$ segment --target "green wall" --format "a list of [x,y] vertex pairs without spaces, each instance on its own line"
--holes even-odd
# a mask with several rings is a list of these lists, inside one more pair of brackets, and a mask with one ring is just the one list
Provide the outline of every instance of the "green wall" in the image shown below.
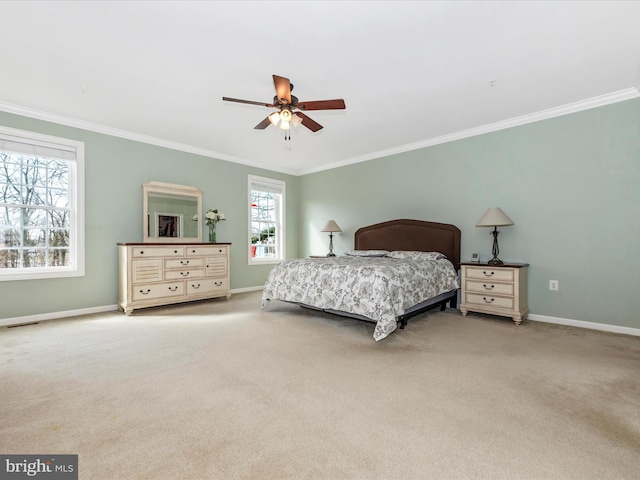
[[[142,241],[142,184],[151,180],[197,186],[204,192],[203,208],[217,208],[229,218],[218,226],[218,241],[232,242],[231,274],[232,290],[261,286],[271,266],[248,266],[244,247],[247,236],[246,205],[247,174],[253,174],[283,180],[287,182],[287,258],[328,252],[328,234],[318,232],[329,218],[336,220],[344,232],[334,235],[334,251],[340,254],[352,247],[354,231],[361,226],[397,218],[412,218],[456,224],[462,231],[462,257],[467,260],[473,252],[479,252],[483,260],[490,258],[491,240],[489,229],[474,227],[487,207],[500,206],[516,224],[500,230],[501,259],[529,263],[529,306],[532,314],[635,328],[640,328],[640,313],[633,300],[640,277],[640,98],[578,113],[308,175],[297,177],[1,112],[0,125],[85,141],[86,255],[85,278],[0,282],[0,319],[113,305],[117,302],[117,243]],[[548,280],[559,280],[559,292],[548,291]]]
[[272,265],[248,266],[246,253],[247,231],[247,174],[253,174],[285,181],[287,190],[287,257],[297,257],[297,213],[298,177],[229,162],[16,115],[0,112],[0,125],[77,140],[85,142],[85,246],[86,260],[84,277],[43,280],[0,281],[0,319],[115,305],[117,301],[117,242],[142,242],[142,184],[152,180],[156,181],[196,186],[203,191],[203,209],[216,208],[227,216],[227,220],[218,224],[218,242],[231,242],[231,289],[249,288],[262,285]]
[[[501,207],[514,222],[514,226],[501,228],[499,240],[502,259],[529,263],[529,307],[532,314],[636,328],[640,328],[640,310],[634,301],[640,281],[640,98],[624,102],[392,156],[303,176],[300,183],[300,212],[299,253],[303,255],[327,253],[328,237],[318,232],[327,220],[334,219],[344,232],[334,236],[334,251],[340,254],[353,247],[353,233],[361,226],[397,218],[410,218],[456,224],[462,231],[462,258],[468,260],[473,252],[479,252],[483,261],[490,259],[492,239],[488,228],[476,228],[475,224],[488,207]],[[560,289],[556,293],[548,290],[549,279],[559,280]]]

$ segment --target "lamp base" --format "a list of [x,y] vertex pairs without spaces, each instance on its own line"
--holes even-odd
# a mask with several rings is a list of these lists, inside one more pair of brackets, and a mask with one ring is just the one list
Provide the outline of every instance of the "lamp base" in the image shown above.
[[334,257],[337,255],[331,252],[329,253],[325,256],[330,257]]
[[501,265],[505,263],[498,258],[499,250],[498,242],[497,238],[499,233],[496,226],[494,226],[494,230],[490,233],[493,235],[493,246],[492,250],[493,258],[486,263],[493,265]]

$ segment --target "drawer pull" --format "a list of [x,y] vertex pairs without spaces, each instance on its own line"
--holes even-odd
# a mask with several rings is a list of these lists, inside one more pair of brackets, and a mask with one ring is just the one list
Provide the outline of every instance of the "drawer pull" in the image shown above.
[[190,261],[188,260],[186,261],[182,260],[180,261],[181,265],[185,265],[185,266],[189,264]]
[[486,300],[488,299],[485,297],[483,297],[483,299],[485,302],[486,303],[493,303],[495,299],[494,298],[490,298],[490,300]]
[[192,253],[196,253],[196,250],[194,249],[193,248]]
[[488,277],[490,277],[494,275],[494,272],[492,271],[489,273],[488,273],[485,271],[483,271],[483,274]]
[[193,287],[191,288],[198,289],[200,288],[200,284],[195,285],[195,284],[190,285]]
[[150,293],[150,289],[145,290],[147,291],[140,290],[139,292],[144,295],[146,295]]
[[173,292],[177,291],[178,287],[179,286],[174,286],[176,287],[168,287],[169,290]]
[[219,251],[219,253],[222,253],[223,252],[221,248]]
[[483,284],[483,287],[487,290],[492,290],[495,286],[496,285],[492,285],[488,286],[485,284]]
[[178,250],[174,250],[174,253],[178,253]]
[[213,283],[217,286],[222,286],[223,282],[221,281],[219,282],[215,282]]
[[144,253],[144,251],[140,251],[140,255],[143,255]]
[[180,275],[184,277],[188,276],[191,273],[189,272],[180,272]]

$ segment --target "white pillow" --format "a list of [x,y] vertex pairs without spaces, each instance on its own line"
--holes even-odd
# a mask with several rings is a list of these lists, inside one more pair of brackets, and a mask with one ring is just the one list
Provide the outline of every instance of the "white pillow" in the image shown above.
[[345,253],[345,255],[349,256],[358,257],[383,257],[390,253],[386,250],[352,250]]
[[438,260],[446,257],[445,255],[439,252],[432,252],[410,251],[394,251],[388,253],[386,257],[398,259],[423,260]]

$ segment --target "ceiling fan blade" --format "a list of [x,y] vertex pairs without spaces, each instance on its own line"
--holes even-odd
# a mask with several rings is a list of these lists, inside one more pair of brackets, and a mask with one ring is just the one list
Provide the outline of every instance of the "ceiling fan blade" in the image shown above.
[[227,97],[222,97],[222,101],[227,101],[239,103],[255,105],[268,107],[273,109],[274,105],[268,103],[244,100]]
[[332,100],[313,101],[299,102],[297,108],[304,110],[324,110],[343,109],[347,108],[343,99],[334,99]]
[[281,103],[290,104],[291,102],[291,87],[290,80],[284,77],[273,75],[274,84],[276,92],[277,98],[283,102]]
[[263,121],[262,121],[253,128],[256,129],[266,129],[270,124],[271,126],[271,122],[268,115]]
[[323,126],[316,122],[312,119],[303,113],[298,111],[297,111],[293,114],[296,115],[302,119],[302,125],[314,132],[316,132],[323,128]]

